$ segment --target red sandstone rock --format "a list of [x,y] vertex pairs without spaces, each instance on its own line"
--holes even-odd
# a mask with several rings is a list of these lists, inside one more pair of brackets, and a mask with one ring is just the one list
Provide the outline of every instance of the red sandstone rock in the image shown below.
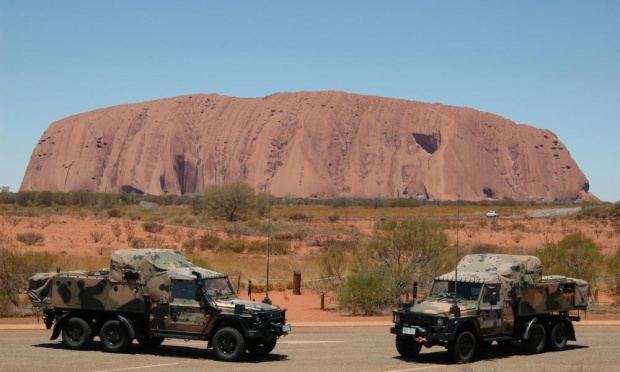
[[489,198],[572,200],[593,198],[588,193],[589,183],[562,142],[550,131],[512,122],[496,115],[467,108],[329,91],[318,92],[280,93],[261,98],[237,98],[213,94],[184,96],[106,108],[72,116],[53,123],[44,133],[34,150],[20,190],[82,190],[102,192],[136,191],[151,194],[179,194],[201,192],[210,185],[241,181],[276,196],[292,195],[302,197],[365,196],[410,197],[445,200],[481,200]]

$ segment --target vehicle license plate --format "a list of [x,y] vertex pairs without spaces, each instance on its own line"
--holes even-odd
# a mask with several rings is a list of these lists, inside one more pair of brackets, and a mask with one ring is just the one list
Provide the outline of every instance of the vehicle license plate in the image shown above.
[[416,330],[417,329],[408,327],[404,327],[403,326],[402,331],[403,334],[414,335],[416,334]]
[[287,324],[286,324],[282,326],[282,331],[285,332],[290,332],[291,330],[291,325]]

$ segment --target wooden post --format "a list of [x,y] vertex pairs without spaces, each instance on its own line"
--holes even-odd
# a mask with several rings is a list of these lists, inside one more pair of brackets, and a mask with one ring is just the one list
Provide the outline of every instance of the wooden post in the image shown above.
[[301,282],[301,270],[297,268],[297,269],[294,270],[293,285],[293,295],[299,295],[301,294],[300,290]]
[[320,308],[321,310],[325,310],[324,302],[325,294],[323,293],[321,293],[321,303]]
[[357,315],[356,312],[356,302],[354,299],[352,302],[352,316],[356,316]]

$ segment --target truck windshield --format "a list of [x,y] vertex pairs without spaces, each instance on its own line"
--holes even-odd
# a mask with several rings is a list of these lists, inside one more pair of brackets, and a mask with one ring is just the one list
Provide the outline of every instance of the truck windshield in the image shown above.
[[[473,300],[478,300],[481,291],[482,285],[481,283],[462,282],[457,282],[456,287],[456,299]],[[454,298],[455,296],[454,290],[455,286],[455,281],[435,281],[429,294],[429,297],[450,298]]]
[[205,279],[205,288],[209,295],[216,299],[222,297],[230,298],[232,296],[236,296],[235,292],[228,278],[216,278],[214,279]]

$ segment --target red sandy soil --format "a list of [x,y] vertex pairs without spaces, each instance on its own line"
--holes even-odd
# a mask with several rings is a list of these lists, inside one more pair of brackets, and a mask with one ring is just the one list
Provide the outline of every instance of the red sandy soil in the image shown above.
[[[182,242],[187,239],[188,232],[203,233],[201,229],[179,226],[167,226],[161,234],[149,234],[142,230],[142,221],[130,221],[126,219],[85,217],[81,218],[67,215],[53,215],[49,216],[18,217],[0,216],[0,235],[13,240],[19,252],[34,251],[45,251],[70,255],[87,256],[101,255],[108,256],[113,250],[127,248],[124,226],[121,237],[114,237],[111,226],[116,223],[123,225],[128,222],[133,224],[135,236],[147,239],[155,237],[161,246],[181,248]],[[592,238],[604,254],[612,254],[619,248],[620,242],[612,227],[608,225],[570,219],[525,219],[504,218],[495,222],[501,229],[494,228],[484,217],[463,219],[464,228],[459,233],[459,246],[466,251],[469,246],[485,243],[516,249],[520,253],[529,254],[549,241],[558,241],[567,235],[579,231]],[[279,292],[270,291],[269,296],[273,303],[287,309],[287,318],[292,322],[322,321],[383,320],[391,319],[390,315],[378,317],[361,317],[337,311],[337,304],[332,296],[325,295],[325,310],[321,310],[320,294],[302,288],[302,295],[293,295],[291,291]],[[346,223],[354,235],[371,236],[374,222],[370,219],[349,219]],[[315,254],[315,249],[310,247],[310,242],[314,237],[310,236],[304,241],[295,243],[295,253],[286,256],[293,260],[303,259],[309,254]],[[44,243],[28,246],[15,240],[16,235],[28,232],[38,232],[45,236]],[[613,303],[615,299],[599,292],[599,303]],[[609,317],[620,320],[620,315],[600,315],[589,312],[587,318]],[[94,242],[92,231],[104,232],[104,238],[98,242]],[[265,297],[265,293],[254,293],[252,299],[262,301]],[[525,225],[524,231],[515,230],[513,226],[516,222]],[[453,245],[456,239],[456,231],[448,230]],[[247,293],[240,293],[241,298],[247,299]],[[12,320],[0,319],[0,324]],[[225,233],[218,233],[225,239]],[[36,322],[35,318],[27,320]]]

